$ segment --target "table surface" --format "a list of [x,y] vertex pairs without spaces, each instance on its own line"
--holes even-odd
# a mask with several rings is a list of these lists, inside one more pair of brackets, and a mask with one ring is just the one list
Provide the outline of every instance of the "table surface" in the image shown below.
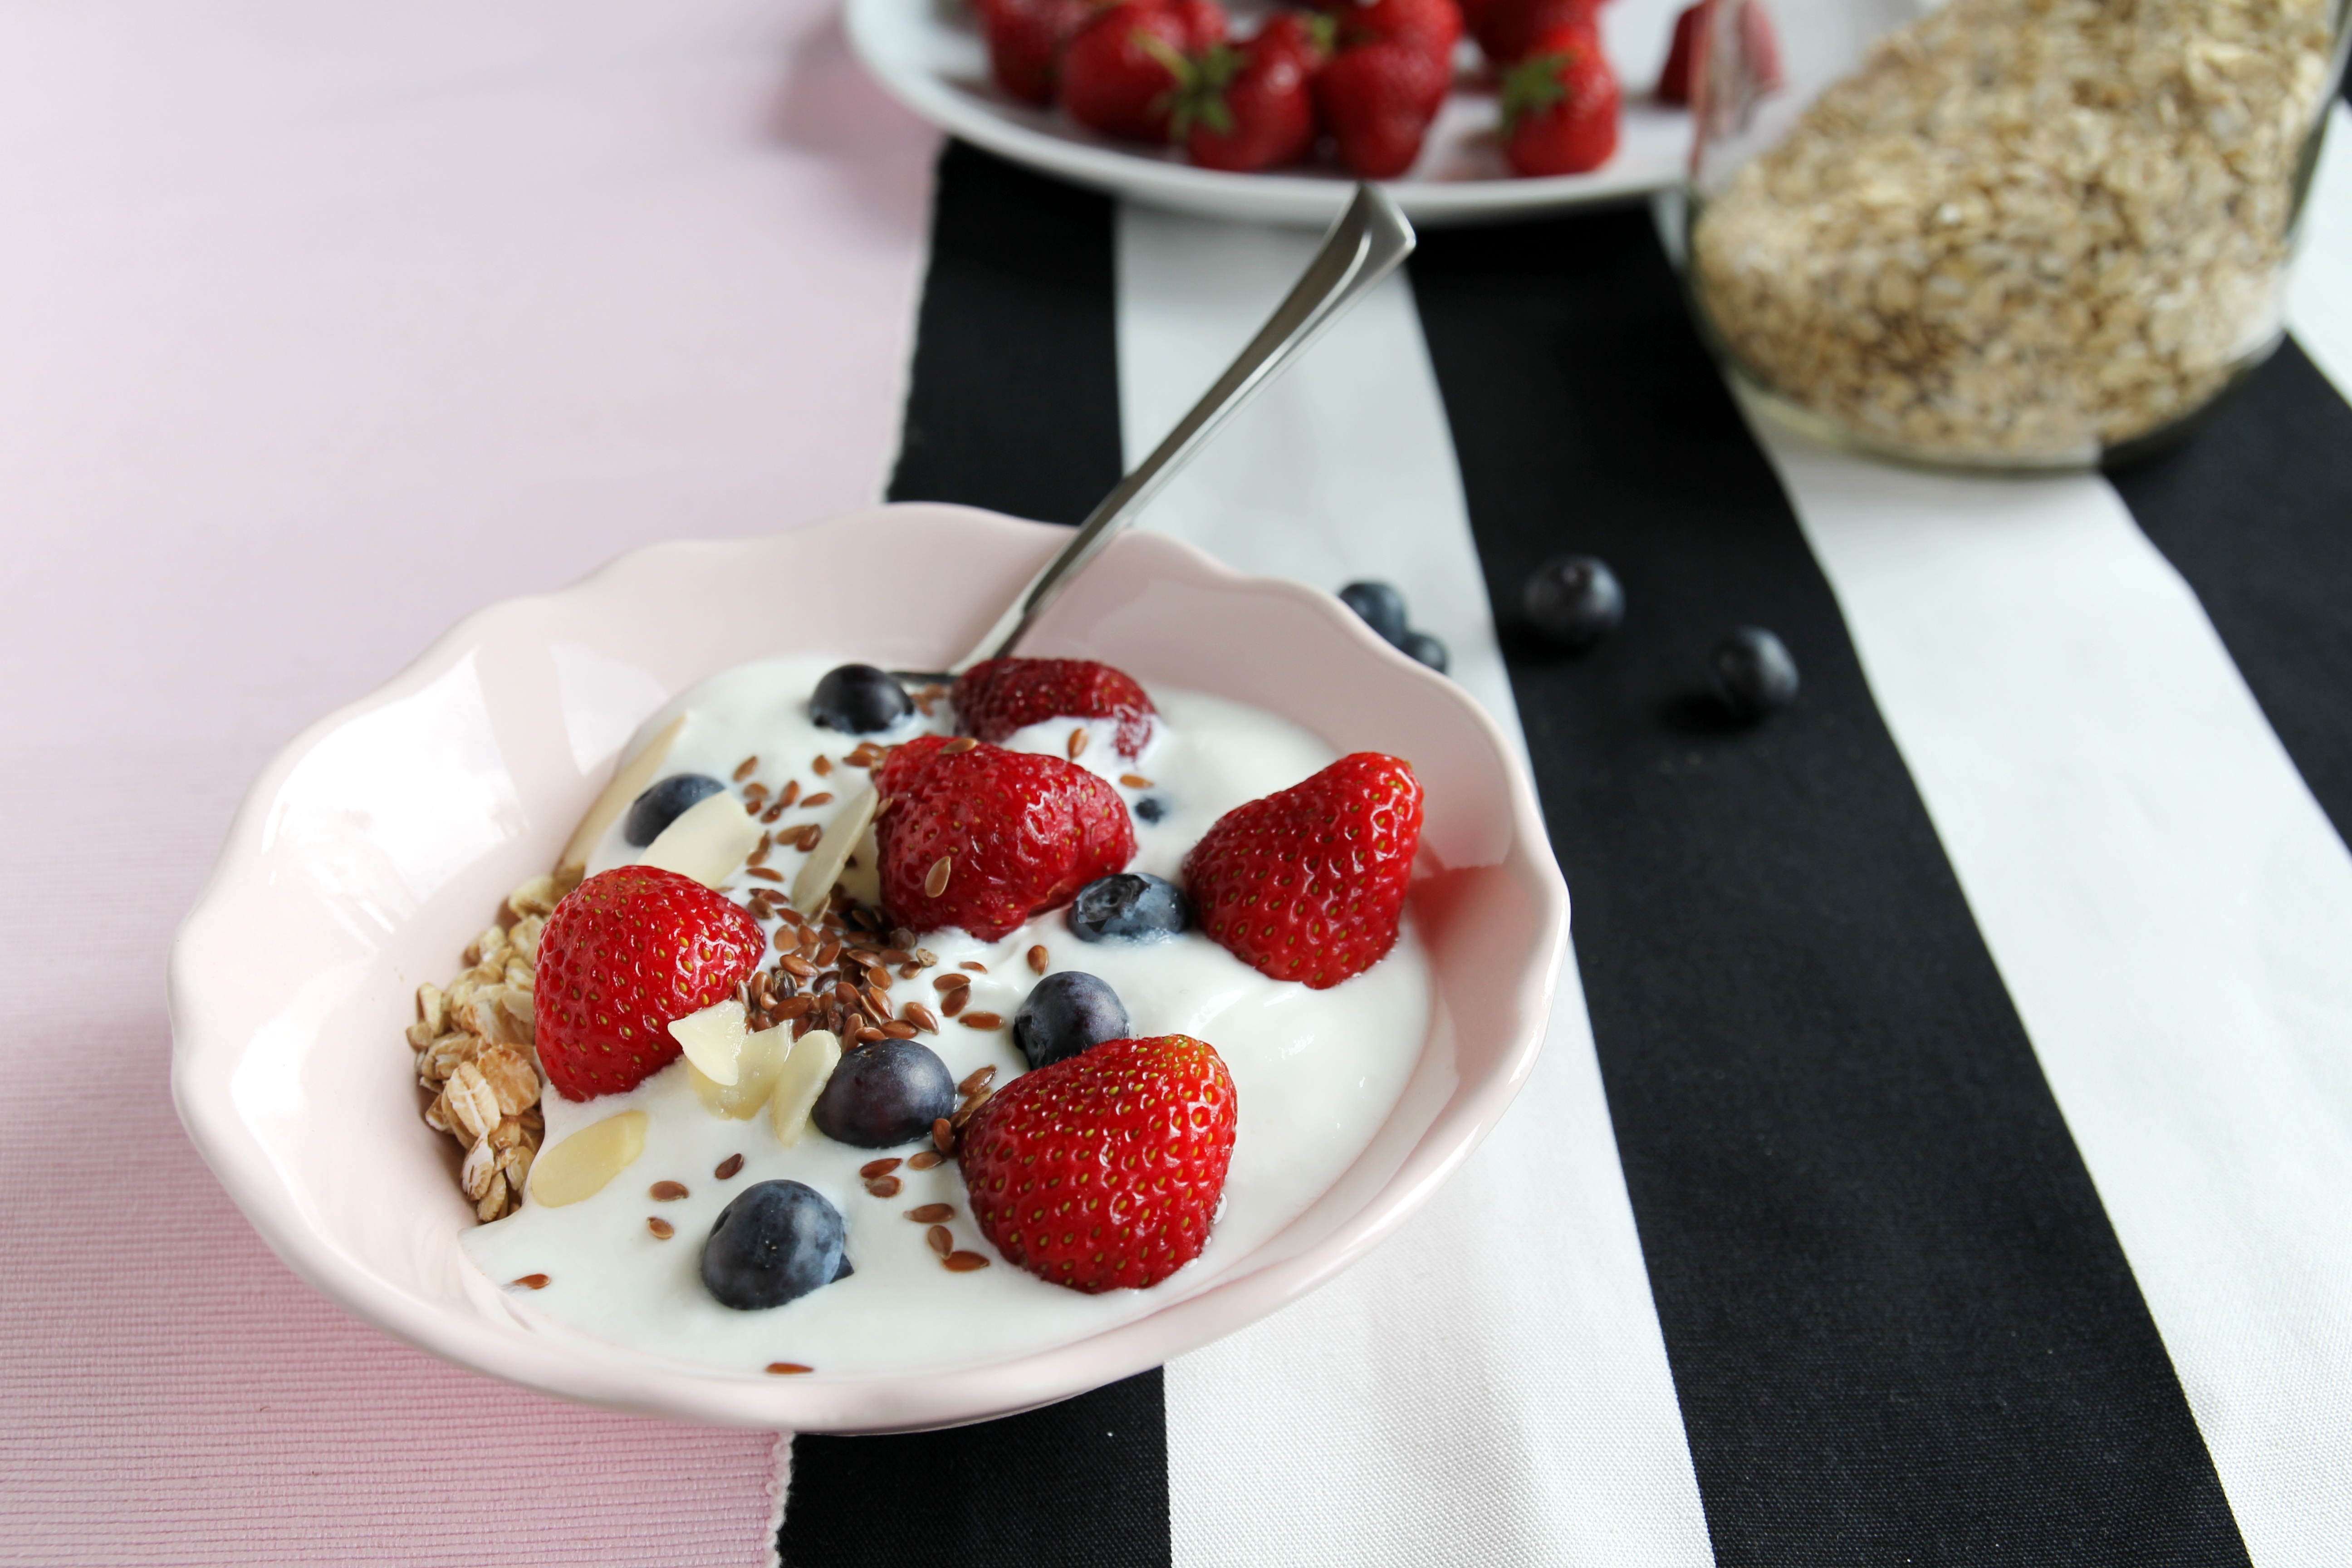
[[[247,780],[303,722],[375,685],[467,610],[570,581],[636,544],[783,530],[887,492],[1072,521],[1169,426],[1283,291],[1314,238],[1118,206],[936,139],[860,78],[820,0],[429,1],[389,11],[241,0],[165,6],[0,9],[0,452],[16,568],[0,581],[16,763],[5,774],[0,1170],[24,1197],[0,1253],[0,1563],[2342,1563],[2352,1542],[2352,146],[2339,105],[2277,356],[2185,444],[2128,471],[2021,481],[1946,478],[1861,464],[1755,424],[1699,350],[1645,208],[1439,234],[1173,485],[1149,521],[1253,572],[1400,583],[1466,687],[1523,739],[1576,906],[1575,971],[1536,1076],[1498,1132],[1399,1237],[1308,1301],[1160,1371],[1014,1420],[921,1437],[779,1440],[582,1411],[446,1368],[342,1318],[274,1262],[201,1168],[170,1110],[162,959]],[[1514,609],[1527,572],[1565,549],[1610,559],[1632,605],[1623,631],[1582,658],[1533,644]],[[1693,697],[1706,647],[1742,623],[1779,631],[1804,672],[1798,705],[1757,730],[1725,729]]]

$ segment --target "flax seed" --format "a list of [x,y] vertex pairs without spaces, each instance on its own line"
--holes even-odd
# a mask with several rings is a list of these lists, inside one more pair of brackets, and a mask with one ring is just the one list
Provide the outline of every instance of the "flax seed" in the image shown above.
[[931,1203],[908,1210],[906,1216],[911,1221],[923,1224],[933,1224],[946,1221],[953,1217],[954,1212],[952,1205],[942,1203]]
[[778,1375],[798,1375],[811,1373],[814,1368],[805,1364],[783,1362],[768,1363],[765,1370],[768,1373]]
[[935,1145],[942,1155],[952,1155],[955,1148],[955,1131],[950,1119],[942,1117],[935,1120],[932,1125],[932,1133]]
[[787,781],[776,797],[776,805],[780,807],[791,807],[797,800],[801,792],[801,786],[796,778]]
[[731,1154],[713,1170],[715,1178],[721,1181],[730,1180],[740,1172],[744,1163],[744,1156],[740,1153]]
[[661,1218],[649,1216],[646,1222],[648,1229],[656,1239],[666,1240],[673,1238],[676,1229],[670,1223]]
[[870,1026],[862,1026],[854,1030],[854,1040],[859,1044],[870,1043],[886,1037],[881,1028]]
[[828,937],[822,941],[814,956],[813,962],[820,968],[830,968],[837,962],[842,949],[842,944],[838,937]]
[[780,818],[785,809],[785,805],[781,801],[770,805],[760,816],[759,820],[764,824],[772,824]]
[[817,966],[796,953],[787,953],[778,959],[777,967],[796,977],[804,980],[812,978],[819,972]]
[[765,784],[755,782],[746,785],[743,794],[747,801],[762,801],[769,794],[768,788]]
[[970,992],[966,989],[960,988],[945,993],[940,999],[940,1009],[942,1015],[948,1017],[954,1017],[961,1014],[970,1000]]
[[985,964],[977,961],[964,961],[958,966],[962,970],[982,974],[986,974],[988,970]]
[[1042,944],[1031,945],[1026,953],[1026,961],[1033,973],[1041,975],[1045,973],[1049,965],[1048,949]]
[[929,1226],[926,1233],[926,1242],[933,1251],[943,1258],[950,1255],[953,1247],[952,1234],[945,1225],[935,1225]]
[[935,992],[945,993],[967,989],[971,984],[969,976],[957,973],[949,973],[935,978],[933,982]]
[[982,1011],[961,1015],[958,1021],[966,1026],[981,1030],[994,1030],[1003,1026],[1003,1021],[1001,1016],[992,1012]]
[[649,1190],[650,1194],[656,1201],[667,1202],[684,1199],[689,1195],[688,1189],[683,1184],[675,1181],[666,1180],[656,1182]]
[[732,775],[734,781],[739,783],[748,778],[758,769],[759,758],[755,755],[747,756],[738,766]]
[[878,1026],[885,1037],[906,1039],[912,1039],[918,1032],[912,1025],[894,1020]]
[[1069,733],[1066,747],[1067,758],[1075,762],[1087,749],[1089,737],[1087,731],[1082,728],[1076,728]]
[[869,1180],[887,1174],[899,1168],[903,1162],[896,1157],[885,1157],[869,1162],[859,1168],[858,1173],[861,1179]]
[[974,749],[980,743],[976,739],[970,737],[959,737],[950,741],[940,748],[940,754],[944,755],[960,754]]
[[831,791],[819,791],[805,797],[799,803],[802,807],[811,809],[831,804],[835,797]]
[[532,1290],[543,1289],[550,1282],[550,1277],[543,1273],[532,1273],[519,1278],[511,1281],[511,1285]]
[[948,887],[953,868],[952,856],[943,856],[929,868],[923,883],[925,896],[934,899],[940,897]]
[[830,758],[822,753],[814,758],[811,765],[812,771],[820,776],[829,776],[833,770],[833,764]]
[[927,1170],[934,1168],[943,1163],[942,1155],[935,1150],[925,1150],[908,1158],[909,1169]]
[[996,1077],[997,1068],[992,1064],[977,1068],[957,1085],[959,1093],[969,1096],[989,1087]]
[[894,1175],[884,1175],[869,1181],[866,1184],[866,1189],[869,1194],[880,1198],[895,1197],[900,1191],[902,1186],[901,1179]]
[[748,875],[762,880],[780,882],[786,880],[782,874],[772,868],[762,865],[747,867]]
[[1137,773],[1129,773],[1121,774],[1118,782],[1127,787],[1139,789],[1148,789],[1153,787],[1153,781]]
[[920,1031],[936,1033],[940,1026],[938,1016],[921,1003],[908,1002],[900,1010],[900,1020]]
[[942,1259],[943,1267],[951,1272],[968,1272],[990,1267],[990,1260],[985,1256],[971,1251],[956,1251],[948,1255]]

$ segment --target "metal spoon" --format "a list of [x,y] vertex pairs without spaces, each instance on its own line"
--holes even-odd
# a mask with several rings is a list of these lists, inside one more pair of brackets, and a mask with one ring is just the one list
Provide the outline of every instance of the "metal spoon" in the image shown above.
[[1227,419],[1347,309],[1406,259],[1416,245],[1414,231],[1393,200],[1371,184],[1362,184],[1294,288],[1243,352],[1146,459],[1122,479],[1079,526],[1067,544],[1038,573],[971,651],[943,674],[909,678],[930,679],[960,673],[978,662],[1011,654],[1061,591],[1115,536],[1131,522]]

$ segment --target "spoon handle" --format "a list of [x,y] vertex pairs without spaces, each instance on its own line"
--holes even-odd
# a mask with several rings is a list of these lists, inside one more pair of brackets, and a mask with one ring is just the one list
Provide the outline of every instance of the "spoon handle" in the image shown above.
[[957,674],[981,660],[1010,655],[1067,583],[1131,521],[1234,414],[1352,303],[1393,270],[1415,248],[1414,230],[1392,199],[1371,184],[1362,184],[1294,288],[1246,347],[1150,455],[1104,498],[1065,546],[1036,575],[971,653],[951,668]]

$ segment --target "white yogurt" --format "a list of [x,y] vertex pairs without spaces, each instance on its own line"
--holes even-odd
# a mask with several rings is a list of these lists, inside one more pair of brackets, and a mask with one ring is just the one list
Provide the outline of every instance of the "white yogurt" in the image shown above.
[[[1433,1027],[1427,957],[1408,920],[1394,951],[1370,971],[1326,992],[1265,978],[1196,931],[1149,944],[1078,942],[1057,910],[989,944],[949,930],[921,937],[944,967],[897,984],[897,996],[932,999],[931,976],[977,960],[969,1011],[996,1013],[1007,1026],[983,1032],[944,1019],[939,1036],[922,1036],[957,1079],[993,1063],[999,1089],[1024,1068],[1008,1025],[1035,978],[1023,955],[1042,942],[1054,970],[1084,970],[1109,983],[1128,1007],[1135,1035],[1192,1034],[1216,1047],[1236,1083],[1238,1131],[1223,1203],[1203,1256],[1159,1287],[1089,1296],[1043,1281],[1005,1262],[972,1225],[957,1165],[897,1170],[903,1189],[889,1200],[869,1196],[856,1171],[873,1159],[918,1151],[853,1149],[810,1130],[791,1149],[778,1144],[765,1113],[739,1121],[706,1110],[679,1060],[629,1093],[579,1102],[546,1096],[547,1145],[624,1109],[648,1112],[645,1153],[592,1199],[551,1209],[529,1199],[515,1215],[468,1233],[464,1247],[489,1283],[546,1274],[542,1290],[503,1289],[503,1305],[522,1321],[688,1361],[757,1373],[772,1362],[802,1363],[823,1375],[895,1373],[993,1362],[1087,1337],[1202,1287],[1304,1213],[1356,1159],[1395,1107]],[[1166,807],[1159,823],[1135,819],[1138,853],[1129,868],[1174,879],[1185,853],[1218,817],[1237,805],[1294,784],[1336,759],[1321,742],[1276,717],[1203,694],[1154,690],[1161,721],[1141,759],[1117,758],[1108,724],[1096,725],[1079,762],[1107,777],[1146,775],[1153,787],[1118,786],[1131,805],[1148,795]],[[640,736],[688,715],[661,771],[729,778],[747,755],[761,759],[750,781],[833,793],[833,803],[784,813],[777,826],[826,821],[868,783],[837,760],[856,743],[809,721],[806,696],[836,658],[797,657],[746,665],[704,680],[648,721]],[[699,1281],[700,1245],[724,1205],[755,1181],[797,1179],[825,1195],[844,1215],[854,1275],[775,1309],[742,1312],[719,1305]],[[933,1202],[952,1205],[954,1245],[989,1257],[992,1268],[947,1272],[908,1211]],[[1021,731],[1009,745],[1062,755],[1076,720]],[[590,859],[592,873],[637,859],[616,823]],[[863,900],[876,896],[870,837],[845,881]],[[950,727],[946,703],[930,721],[916,715],[885,742]],[[684,1184],[688,1198],[656,1204],[647,1189],[663,1180]],[[803,856],[779,849],[768,862],[789,880]],[[739,1153],[742,1170],[724,1183],[712,1171]],[[740,898],[760,884],[741,876],[723,890]],[[669,1221],[675,1238],[656,1239],[646,1218]],[[835,759],[829,778],[811,770],[818,754]]]

